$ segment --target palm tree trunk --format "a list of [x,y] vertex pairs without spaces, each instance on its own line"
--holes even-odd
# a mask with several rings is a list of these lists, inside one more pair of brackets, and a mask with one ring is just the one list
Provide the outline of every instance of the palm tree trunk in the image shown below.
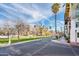
[[55,32],[57,35],[57,21],[56,17],[57,15],[55,13]]

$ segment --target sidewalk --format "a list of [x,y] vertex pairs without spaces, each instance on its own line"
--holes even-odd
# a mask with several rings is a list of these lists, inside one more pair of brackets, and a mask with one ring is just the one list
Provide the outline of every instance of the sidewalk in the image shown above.
[[67,44],[73,46],[79,46],[79,43],[72,42],[68,43],[67,42],[64,37],[59,38],[61,39],[55,40],[51,40],[54,42],[62,44]]
[[79,43],[71,42],[70,45],[75,46],[79,46]]
[[62,37],[57,40],[51,40],[54,42],[64,44],[68,44],[64,37]]
[[63,37],[59,39],[60,43],[67,43],[67,42],[64,37]]

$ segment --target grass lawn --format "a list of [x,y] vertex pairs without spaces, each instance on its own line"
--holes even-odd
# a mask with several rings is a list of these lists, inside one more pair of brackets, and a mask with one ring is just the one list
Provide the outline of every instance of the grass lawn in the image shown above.
[[[11,43],[23,42],[24,41],[36,40],[42,38],[44,38],[44,36],[31,37],[21,36],[20,37],[19,41],[17,37],[9,38],[11,39]],[[7,43],[8,43],[9,39],[7,38],[0,38],[0,44]]]
[[3,43],[8,43],[8,39],[6,38],[0,38],[0,44]]

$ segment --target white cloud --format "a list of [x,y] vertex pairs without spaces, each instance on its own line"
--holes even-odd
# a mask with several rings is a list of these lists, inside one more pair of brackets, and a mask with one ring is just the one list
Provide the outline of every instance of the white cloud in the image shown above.
[[[46,18],[48,17],[44,15],[42,10],[42,12],[41,13],[39,8],[39,10],[37,10],[30,8],[24,8],[26,7],[19,5],[21,4],[12,4],[18,9],[19,9],[20,12],[31,15],[33,18],[34,19],[28,20],[26,21],[33,23],[31,22],[36,22],[41,21],[42,18]],[[46,13],[47,13],[47,12],[46,11]],[[22,17],[21,16],[21,18],[22,18]]]
[[[31,10],[22,6],[18,4],[12,4],[16,7],[18,8],[16,9],[20,9],[18,11],[22,13],[28,14],[34,18],[30,20],[33,20],[34,22],[34,20],[37,21],[41,20],[42,17],[40,12],[39,14],[39,11],[35,10]],[[25,18],[21,16],[19,16],[22,18]],[[27,22],[29,20],[28,18]],[[31,22],[32,22],[33,21],[31,21]]]
[[[53,29],[54,27],[54,20],[50,20],[46,17],[53,15],[53,12],[51,12],[51,8],[47,10],[43,10],[42,8],[40,11],[40,7],[39,9],[37,5],[36,7],[36,4],[34,8],[33,6],[34,6],[33,4],[32,6],[31,8],[28,4],[29,8],[26,8],[26,7],[19,4],[12,4],[15,8],[15,9],[9,6],[3,5],[4,8],[5,6],[4,10],[6,7],[6,11],[10,14],[14,15],[27,22],[28,23],[33,24],[33,23],[41,21],[41,19],[43,24],[45,23],[42,21],[45,20],[46,20],[51,23],[48,25],[52,26]],[[17,15],[16,12],[18,12],[30,15],[32,18],[33,19],[28,19],[25,17],[21,15]],[[60,10],[58,13],[65,11],[64,10],[64,8],[62,8],[62,4]],[[11,16],[5,15],[7,18],[11,19],[12,18],[13,19]],[[64,22],[59,20],[58,22],[61,22],[63,24]],[[57,24],[60,26],[61,26],[61,24]],[[49,11],[50,11],[50,12],[49,13]],[[62,25],[62,26],[63,26],[64,25]],[[42,20],[42,19],[43,19],[43,20]]]
[[[49,12],[45,12],[43,13],[44,9],[43,11],[42,9],[42,11],[41,13],[39,8],[39,10],[35,10],[35,9],[31,7],[32,8],[26,8],[23,6],[19,4],[12,4],[16,9],[13,8],[4,4],[1,4],[8,13],[16,16],[20,18],[21,19],[26,20],[27,19],[27,21],[32,22],[31,23],[35,21],[36,22],[41,21],[42,18],[46,18],[46,17],[44,13],[47,13]],[[28,19],[22,16],[23,15],[19,16],[21,15],[18,16],[16,13],[16,12],[25,13],[23,14],[28,14],[34,18],[32,19],[31,20],[31,21]],[[8,18],[11,19],[11,16],[9,15],[4,15]],[[30,6],[29,5],[29,7],[30,7]],[[38,7],[37,6],[37,8],[38,8]],[[47,11],[47,10],[46,9],[46,11]],[[13,18],[12,17],[12,19],[13,19]]]

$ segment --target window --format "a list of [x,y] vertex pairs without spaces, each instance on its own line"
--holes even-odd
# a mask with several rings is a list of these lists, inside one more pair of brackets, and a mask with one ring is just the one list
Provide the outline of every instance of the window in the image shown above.
[[79,22],[76,22],[76,28],[79,27]]
[[77,36],[79,39],[79,33],[78,31]]

